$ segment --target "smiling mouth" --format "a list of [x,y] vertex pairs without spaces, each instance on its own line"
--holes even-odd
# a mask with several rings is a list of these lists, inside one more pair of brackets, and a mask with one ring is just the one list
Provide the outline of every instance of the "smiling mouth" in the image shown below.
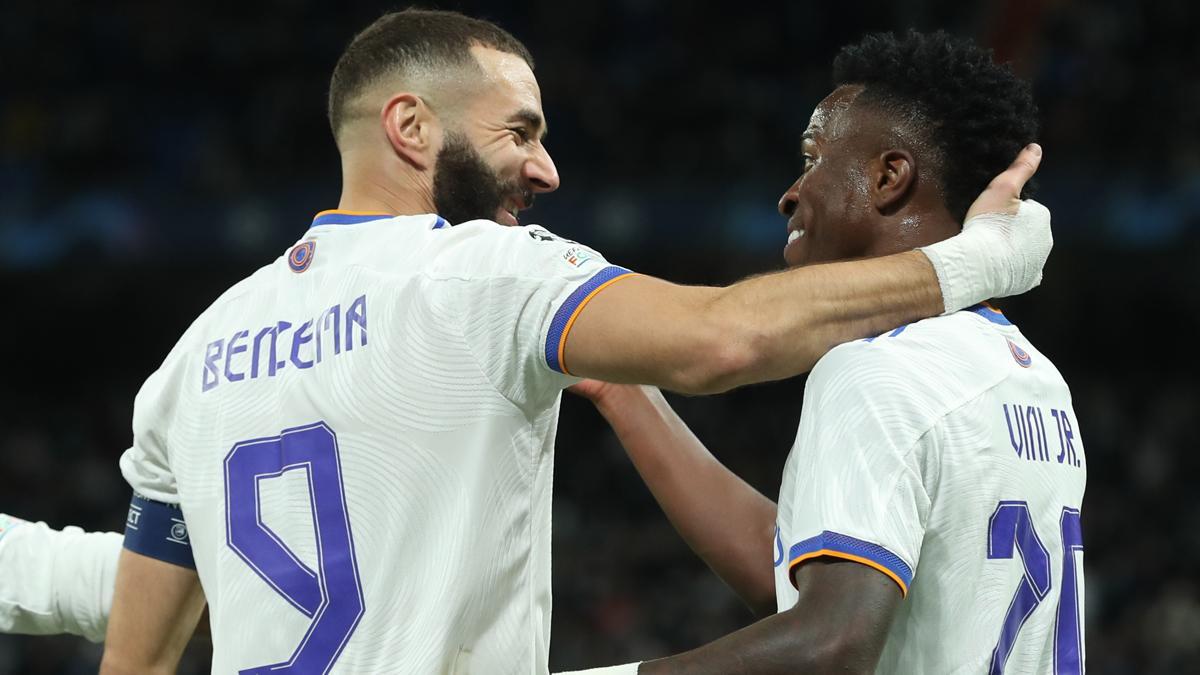
[[509,225],[520,225],[520,219],[519,214],[522,209],[519,205],[507,205],[499,208],[496,215],[496,221],[502,224]]
[[801,228],[802,229],[792,230],[789,233],[787,243],[790,244],[805,236],[805,230]]

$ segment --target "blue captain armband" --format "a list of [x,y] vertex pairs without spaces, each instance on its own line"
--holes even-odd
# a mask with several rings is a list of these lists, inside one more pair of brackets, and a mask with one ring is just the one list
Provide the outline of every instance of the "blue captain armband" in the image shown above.
[[142,555],[180,566],[194,569],[195,565],[187,527],[180,506],[151,500],[135,492],[132,498],[127,517],[123,548]]

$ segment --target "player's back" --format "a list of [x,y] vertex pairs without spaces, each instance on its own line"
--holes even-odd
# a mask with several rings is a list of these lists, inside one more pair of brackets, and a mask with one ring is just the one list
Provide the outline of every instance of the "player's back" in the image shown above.
[[[921,322],[868,341],[860,341],[836,349],[812,371],[797,448],[793,451],[780,500],[780,525],[798,520],[791,510],[812,507],[793,495],[826,489],[806,482],[871,483],[868,495],[847,486],[842,507],[849,515],[815,516],[854,543],[848,547],[907,588],[879,664],[878,673],[1063,673],[1083,671],[1083,590],[1080,512],[1086,477],[1084,452],[1066,383],[1052,363],[997,311],[983,307]],[[825,448],[804,449],[805,425],[847,425],[855,429],[823,444]],[[792,565],[820,551],[809,544],[792,553]],[[837,509],[835,496],[815,508]],[[786,533],[800,541],[806,532]]]
[[527,233],[483,222],[448,228],[435,216],[387,218],[334,214],[313,229],[283,257],[230,289],[195,322],[137,398],[134,447],[121,464],[134,486],[154,486],[155,447],[162,446],[163,493],[145,496],[170,503],[176,491],[211,612],[215,673],[292,663],[297,672],[544,672],[550,621],[549,537],[553,439],[560,385],[550,378],[519,375],[529,368],[502,339],[481,338],[494,323],[512,344],[523,341],[520,318],[505,314],[529,310],[488,301],[529,280],[507,273],[514,243],[528,247]]

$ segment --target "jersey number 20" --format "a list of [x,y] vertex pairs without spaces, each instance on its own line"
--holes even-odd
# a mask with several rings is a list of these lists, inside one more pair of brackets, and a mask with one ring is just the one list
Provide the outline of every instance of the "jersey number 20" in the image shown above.
[[[989,520],[988,559],[1012,559],[1016,551],[1024,568],[1024,574],[1006,614],[998,643],[992,653],[989,675],[1001,675],[1021,627],[1051,589],[1051,557],[1034,529],[1028,504],[1023,501],[1001,501]],[[1078,579],[1074,552],[1083,550],[1080,510],[1064,507],[1060,521],[1062,543],[1062,588],[1057,609],[1054,633],[1054,675],[1082,675],[1082,627],[1079,612]]]
[[[281,596],[312,621],[288,661],[239,670],[240,675],[292,672],[299,673],[326,673],[332,667],[365,612],[365,608],[345,499],[336,435],[324,422],[284,430],[280,435],[237,443],[224,459],[227,545]],[[290,471],[305,471],[316,538],[317,562],[315,570],[304,564],[271,529],[263,523],[259,490],[262,480],[279,477]]]

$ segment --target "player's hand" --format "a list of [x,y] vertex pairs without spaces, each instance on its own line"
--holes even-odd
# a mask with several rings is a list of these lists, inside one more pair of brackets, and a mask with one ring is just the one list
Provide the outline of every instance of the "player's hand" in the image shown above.
[[1024,147],[1010,166],[1003,172],[995,177],[970,207],[966,215],[967,222],[979,215],[992,213],[1016,215],[1021,202],[1020,195],[1024,186],[1035,174],[1041,162],[1042,152],[1041,146],[1035,143]]
[[600,405],[617,385],[592,379],[585,379],[568,388],[567,391],[587,399],[598,406]]
[[647,397],[641,385],[615,384],[592,379],[585,379],[580,382],[568,388],[569,392],[587,399],[593,403],[601,414],[611,423],[632,408],[636,409]]
[[929,259],[938,277],[946,313],[953,312],[990,298],[1021,294],[1037,286],[1041,282],[1043,268],[1053,244],[1049,210],[1033,200],[1019,200],[1020,191],[1037,170],[1042,156],[1040,145],[1032,144],[1021,151],[1010,167],[995,178],[970,208],[962,233],[949,239],[920,249]]

